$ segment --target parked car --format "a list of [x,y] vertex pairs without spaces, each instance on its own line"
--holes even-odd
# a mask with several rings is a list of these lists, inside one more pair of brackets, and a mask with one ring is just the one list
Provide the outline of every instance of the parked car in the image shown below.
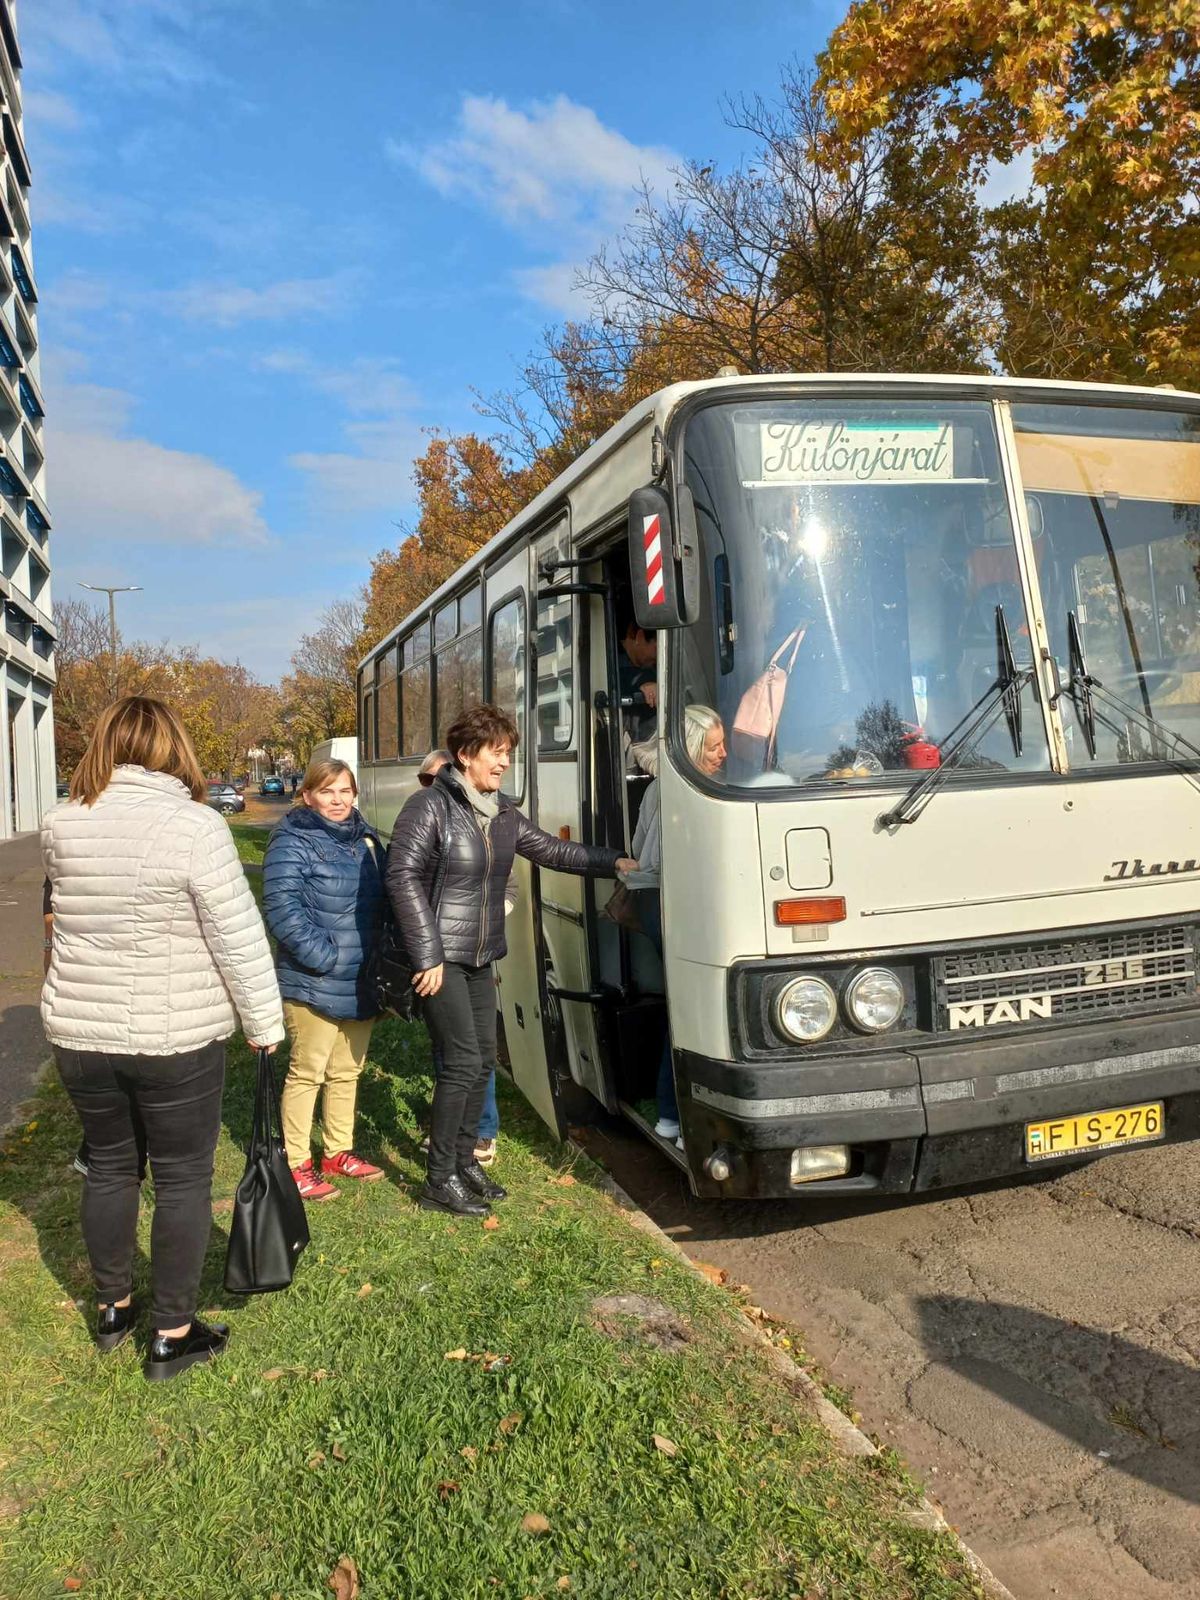
[[283,779],[275,775],[270,775],[261,780],[259,791],[261,796],[274,795],[282,795],[286,792]]
[[207,804],[218,810],[223,815],[227,816],[245,811],[245,801],[232,784],[223,782],[208,784]]

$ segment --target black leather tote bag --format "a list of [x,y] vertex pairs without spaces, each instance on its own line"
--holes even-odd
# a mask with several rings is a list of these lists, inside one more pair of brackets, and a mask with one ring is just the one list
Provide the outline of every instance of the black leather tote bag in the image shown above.
[[225,1270],[225,1289],[245,1295],[279,1290],[291,1285],[297,1261],[310,1238],[304,1204],[290,1170],[282,1135],[280,1106],[269,1052],[261,1050],[258,1059],[253,1126],[245,1171],[236,1191]]

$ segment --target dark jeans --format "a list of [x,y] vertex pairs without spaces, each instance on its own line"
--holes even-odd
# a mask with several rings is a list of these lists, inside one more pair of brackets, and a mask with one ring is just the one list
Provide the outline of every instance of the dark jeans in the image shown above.
[[446,961],[440,991],[424,1001],[424,1016],[434,1044],[435,1059],[440,1057],[434,1088],[427,1176],[431,1184],[443,1183],[460,1168],[472,1162],[488,1077],[494,1069],[496,1049],[496,989],[490,964],[478,968]]
[[111,1304],[131,1293],[139,1194],[139,1124],[144,1129],[156,1194],[151,1234],[152,1319],[155,1329],[187,1325],[194,1316],[201,1272],[211,1230],[211,1184],[215,1148],[219,1134],[225,1066],[225,1043],[217,1041],[196,1050],[168,1056],[139,1056],[55,1048],[58,1071],[81,1119],[89,1150],[88,1173],[83,1185],[82,1226],[100,1304]]
[[[477,1134],[477,1141],[493,1140],[497,1137],[499,1129],[499,1114],[496,1093],[496,1073],[494,1068],[488,1076]],[[431,1051],[435,1080],[441,1072],[442,1064],[440,1050],[435,1042]]]

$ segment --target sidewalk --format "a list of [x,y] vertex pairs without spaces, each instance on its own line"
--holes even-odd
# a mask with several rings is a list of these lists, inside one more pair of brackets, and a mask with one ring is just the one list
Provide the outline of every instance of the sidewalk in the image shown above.
[[22,1102],[32,1093],[41,1068],[49,1053],[41,1028],[38,1006],[42,982],[42,929],[41,910],[43,877],[38,834],[30,833],[0,843],[0,1130],[9,1125]]

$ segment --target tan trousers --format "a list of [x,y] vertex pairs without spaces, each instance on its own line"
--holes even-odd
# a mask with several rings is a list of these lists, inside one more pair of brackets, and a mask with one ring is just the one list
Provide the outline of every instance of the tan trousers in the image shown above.
[[321,1122],[325,1155],[352,1149],[358,1081],[365,1059],[375,1019],[352,1021],[330,1019],[305,1004],[285,999],[283,1003],[284,1019],[291,1046],[289,1072],[281,1095],[283,1130],[289,1163],[294,1169],[310,1158],[312,1127],[317,1096],[323,1092]]

